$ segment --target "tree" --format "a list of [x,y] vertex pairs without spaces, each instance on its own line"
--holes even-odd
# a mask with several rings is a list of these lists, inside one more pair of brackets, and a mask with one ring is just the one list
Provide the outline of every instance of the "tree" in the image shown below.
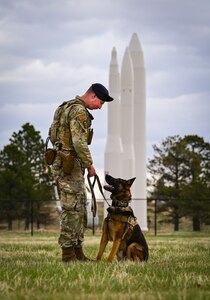
[[27,230],[29,227],[29,222],[31,214],[31,211],[34,211],[38,220],[39,216],[39,212],[42,202],[50,199],[51,197],[50,187],[51,183],[49,176],[45,171],[44,156],[44,143],[40,135],[39,131],[36,131],[33,126],[27,123],[22,126],[22,130],[17,133],[13,133],[12,137],[10,140],[13,144],[17,146],[20,151],[25,154],[25,167],[27,174],[25,178],[25,186],[26,186],[24,198],[23,197],[25,210],[24,209],[25,227]]
[[188,171],[189,176],[182,188],[182,196],[184,200],[184,209],[186,214],[192,218],[193,226],[193,231],[200,231],[202,219],[205,223],[209,219],[210,213],[206,213],[210,211],[210,167],[210,144],[205,142],[203,138],[201,138],[196,135],[188,135],[183,138],[183,142],[185,146],[185,150],[186,162],[185,166]]
[[[51,199],[51,175],[45,173],[44,154],[44,143],[40,136],[39,132],[35,130],[33,126],[26,122],[18,133],[13,133],[9,145],[5,146],[3,151],[1,151],[0,160],[0,169],[1,201],[10,219],[17,217],[16,213],[18,210],[18,217],[25,219],[25,229],[29,229],[30,218],[33,218],[34,214],[39,220],[39,211],[43,202]],[[18,209],[13,205],[15,200],[18,205]]]
[[11,144],[4,147],[4,150],[0,152],[0,190],[1,212],[1,218],[6,218],[8,225],[8,229],[12,231],[12,226],[13,220],[19,218],[20,214],[20,206],[21,198],[23,194],[23,188],[22,184],[24,176],[24,171],[22,167],[24,162],[24,155],[18,150],[17,146]]
[[153,197],[164,200],[165,206],[171,210],[173,215],[175,230],[179,230],[179,219],[183,216],[188,216],[192,217],[193,223],[193,230],[200,230],[200,224],[201,220],[209,220],[209,214],[205,212],[210,210],[209,200],[210,196],[209,188],[210,182],[210,144],[203,141],[203,139],[195,135],[189,135],[182,138],[178,136],[169,137],[164,141],[162,143],[160,147],[154,145],[155,157],[149,161],[148,168],[152,177],[153,186],[154,188],[152,194]]
[[184,182],[186,174],[185,170],[183,167],[184,163],[183,150],[183,146],[181,142],[181,137],[177,135],[170,137],[166,138],[162,143],[160,147],[154,145],[153,148],[155,153],[154,158],[149,160],[148,167],[152,180],[150,181],[154,188],[152,193],[152,197],[162,200],[165,205],[163,206],[171,209],[171,214],[174,225],[174,230],[177,231],[179,230],[179,220],[182,216],[182,212],[181,208],[182,204],[182,200],[180,196],[180,185]]

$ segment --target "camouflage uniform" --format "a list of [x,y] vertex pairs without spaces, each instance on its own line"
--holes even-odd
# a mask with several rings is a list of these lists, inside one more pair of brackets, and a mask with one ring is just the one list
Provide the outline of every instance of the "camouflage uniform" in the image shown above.
[[57,140],[54,144],[54,147],[61,148],[61,151],[65,153],[74,152],[74,165],[70,174],[65,174],[62,168],[62,159],[58,154],[52,166],[52,172],[58,187],[62,210],[60,217],[61,233],[59,239],[59,243],[62,248],[66,248],[74,246],[79,246],[83,241],[85,224],[87,220],[86,209],[86,195],[84,179],[84,169],[89,167],[92,163],[91,155],[88,146],[87,137],[88,131],[91,125],[91,121],[92,117],[86,108],[83,100],[78,96],[73,100],[69,101],[65,104],[64,109],[60,117],[60,123],[57,134]]

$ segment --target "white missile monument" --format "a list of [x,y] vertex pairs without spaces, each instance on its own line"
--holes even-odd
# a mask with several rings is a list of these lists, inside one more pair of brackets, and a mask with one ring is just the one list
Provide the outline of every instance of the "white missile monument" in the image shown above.
[[[120,74],[117,59],[117,51],[113,47],[109,73],[109,92],[115,100],[108,105],[108,126],[107,139],[105,151],[105,174],[109,174],[115,177],[126,179],[137,177],[132,187],[132,198],[131,205],[141,227],[144,231],[148,230],[147,223],[146,179],[146,95],[144,58],[142,48],[136,33],[134,33],[130,41],[129,45],[125,50],[122,63],[121,72]],[[105,215],[107,206],[105,206]]]
[[122,156],[123,152],[121,135],[119,134],[121,130],[121,118],[120,95],[120,76],[118,66],[117,57],[117,53],[114,47],[112,51],[112,56],[110,65],[109,82],[109,90],[110,94],[116,101],[109,102],[108,109],[108,133],[105,151],[105,164],[106,168],[112,176],[116,177],[118,174],[122,173]]

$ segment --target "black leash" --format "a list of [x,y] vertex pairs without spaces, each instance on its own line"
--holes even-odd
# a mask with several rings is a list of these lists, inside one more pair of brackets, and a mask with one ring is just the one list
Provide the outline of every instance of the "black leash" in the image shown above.
[[97,174],[94,177],[93,183],[91,183],[90,177],[91,176],[87,175],[87,178],[90,189],[92,196],[93,203],[92,208],[93,216],[95,217],[96,215],[97,209],[96,196],[95,198],[94,188],[96,181],[98,184],[99,190],[104,199],[108,205],[109,207],[110,205],[107,200],[106,197],[105,197],[103,192],[101,183],[99,178]]

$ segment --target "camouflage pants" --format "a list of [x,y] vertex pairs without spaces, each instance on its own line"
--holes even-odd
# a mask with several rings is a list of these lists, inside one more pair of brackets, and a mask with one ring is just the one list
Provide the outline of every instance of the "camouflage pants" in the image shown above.
[[57,163],[53,164],[53,174],[58,186],[59,194],[61,203],[62,211],[60,217],[60,226],[61,231],[60,236],[58,241],[60,246],[64,248],[81,245],[84,239],[84,230],[87,222],[86,201],[87,200],[85,187],[84,178],[80,163],[76,162],[71,174],[69,175],[64,174],[63,172],[58,166],[59,158]]

